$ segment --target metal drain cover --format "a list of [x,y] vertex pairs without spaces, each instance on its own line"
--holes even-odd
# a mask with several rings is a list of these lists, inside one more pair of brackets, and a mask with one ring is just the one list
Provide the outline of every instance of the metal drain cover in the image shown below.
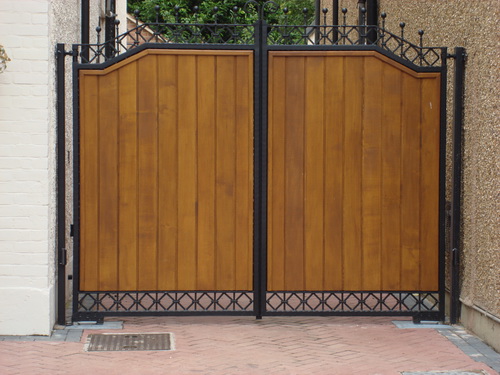
[[143,334],[131,333],[111,334],[104,333],[100,334],[89,334],[87,340],[85,351],[163,351],[174,350],[173,334],[169,333],[155,333]]
[[460,371],[457,370],[453,371],[433,371],[411,372],[402,372],[402,375],[487,375],[484,371],[480,370],[464,371]]

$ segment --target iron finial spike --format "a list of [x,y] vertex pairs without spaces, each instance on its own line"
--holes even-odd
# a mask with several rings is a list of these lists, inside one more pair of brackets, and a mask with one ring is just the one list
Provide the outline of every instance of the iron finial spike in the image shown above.
[[399,22],[401,23],[399,25],[401,29],[401,33],[400,50],[400,56],[403,57],[404,57],[404,52],[403,48],[404,44],[404,27],[407,25],[403,22]]
[[323,8],[322,11],[324,16],[323,19],[323,25],[325,25],[326,27],[327,23],[327,18],[328,8]]
[[160,10],[160,6],[158,5],[156,5],[154,9],[155,9],[156,15],[156,23],[159,23]]
[[177,6],[174,6],[175,17],[176,23],[179,23],[179,14],[180,6],[176,5]]
[[218,14],[217,14],[219,10],[220,9],[216,6],[214,7],[213,8],[214,18],[214,22],[217,23],[218,19]]
[[239,8],[236,6],[234,6],[232,10],[232,18],[233,24],[236,24],[237,20],[237,15]]
[[424,30],[420,29],[418,32],[420,40],[420,51],[419,49],[420,64],[422,67],[423,61],[423,40]]

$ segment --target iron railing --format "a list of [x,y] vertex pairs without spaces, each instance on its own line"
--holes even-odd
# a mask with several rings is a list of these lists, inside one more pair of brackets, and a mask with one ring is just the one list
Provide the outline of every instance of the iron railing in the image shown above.
[[[182,23],[178,15],[180,11],[178,7],[174,7],[175,22],[165,22],[160,18],[159,6],[156,7],[157,16],[155,22],[139,22],[140,14],[135,12],[135,25],[118,36],[119,20],[115,20],[116,37],[110,40],[103,40],[101,27],[96,28],[96,43],[74,45],[74,50],[79,62],[85,64],[92,64],[105,62],[144,44],[201,45],[236,45],[251,46],[256,43],[256,31],[258,27],[268,31],[262,42],[270,46],[320,46],[324,48],[367,47],[376,47],[409,63],[419,67],[440,67],[442,63],[441,47],[428,47],[423,45],[424,30],[419,30],[418,45],[406,39],[405,32],[405,23],[401,22],[398,35],[386,29],[387,13],[381,13],[379,25],[366,25],[366,17],[361,17],[359,25],[347,25],[347,8],[342,9],[342,23],[338,25],[328,24],[328,8],[322,9],[321,24],[308,24],[309,17],[308,10],[304,9],[304,23],[300,25],[289,24],[289,12],[287,8],[280,9],[278,5],[269,0],[263,7],[252,0],[243,9],[233,8],[234,16],[240,9],[250,14],[249,20],[256,20],[250,24],[237,24],[235,15],[233,19],[234,23],[218,23],[217,8],[213,10],[214,18],[212,23]],[[280,24],[271,24],[265,19],[272,14],[274,19],[280,20]],[[362,15],[366,12],[363,8]]]

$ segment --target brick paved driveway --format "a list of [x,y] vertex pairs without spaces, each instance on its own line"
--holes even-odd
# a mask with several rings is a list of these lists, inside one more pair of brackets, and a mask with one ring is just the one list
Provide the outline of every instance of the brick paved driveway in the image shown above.
[[337,375],[365,374],[396,375],[404,371],[484,370],[489,375],[499,374],[483,363],[477,362],[465,354],[437,331],[433,329],[399,329],[390,321],[395,318],[366,317],[362,318],[344,317],[267,317],[259,321],[251,317],[157,317],[153,318],[126,318],[122,332],[174,332],[176,351],[122,352],[85,352],[83,348],[87,334],[118,331],[84,331],[80,342],[26,341],[0,341],[0,375],[24,374],[86,374],[90,375],[157,374],[181,375],[186,374],[276,374]]

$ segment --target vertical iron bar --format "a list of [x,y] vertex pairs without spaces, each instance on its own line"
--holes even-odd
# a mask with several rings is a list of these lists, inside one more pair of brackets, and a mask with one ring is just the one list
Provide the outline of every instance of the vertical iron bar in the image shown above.
[[454,91],[453,112],[454,119],[452,139],[453,148],[452,167],[452,190],[451,213],[451,225],[450,238],[452,251],[450,264],[451,268],[451,288],[450,311],[450,324],[457,324],[460,314],[460,305],[459,301],[460,293],[459,279],[460,273],[460,237],[461,215],[461,194],[462,172],[462,146],[463,112],[464,79],[465,69],[465,49],[462,47],[455,48]]
[[405,22],[400,22],[399,27],[400,25],[401,32],[401,36],[399,44],[400,52],[400,57],[403,58],[404,58],[404,34]]
[[260,211],[261,219],[261,229],[260,245],[261,262],[260,273],[261,285],[260,298],[261,316],[265,314],[267,305],[267,232],[268,228],[267,223],[267,212],[268,208],[267,201],[268,177],[268,85],[268,43],[267,45],[268,23],[263,19],[261,29],[261,34],[262,38],[260,62],[261,67],[260,80],[260,98],[261,102],[260,107],[260,137],[261,148],[260,153],[261,163],[260,167],[261,179],[261,207]]
[[66,291],[65,285],[66,279],[66,224],[65,226],[66,216],[65,211],[66,207],[65,202],[66,198],[65,179],[65,159],[65,94],[65,44],[57,44],[56,52],[57,64],[56,62],[57,117],[57,255],[57,260],[57,323],[61,325],[66,325],[65,313]]
[[362,23],[361,21],[363,17],[363,15],[361,11],[362,8],[365,8],[366,4],[366,0],[358,0],[358,25],[361,25]]
[[315,44],[318,45],[320,41],[320,31],[319,27],[321,20],[320,22],[321,8],[321,0],[315,0],[315,22],[314,26],[315,30]]
[[367,23],[368,27],[367,38],[367,44],[372,45],[376,43],[377,39],[377,31],[376,26],[377,28],[378,14],[378,7],[377,0],[367,0],[366,6],[367,12]]
[[382,22],[381,35],[380,34],[381,41],[381,45],[384,50],[386,46],[385,33],[385,22],[387,15],[385,12],[382,12],[381,15]]
[[333,0],[332,7],[332,25],[334,25],[333,33],[332,37],[333,43],[335,45],[338,40],[338,35],[339,15],[339,0]]
[[106,59],[111,59],[114,55],[114,47],[115,29],[115,25],[114,23],[116,15],[116,0],[106,0],[106,12],[105,19],[106,17],[105,28],[105,41],[106,45],[105,50],[105,55]]
[[254,31],[255,35],[254,46],[255,59],[254,72],[254,160],[254,230],[253,254],[254,258],[253,265],[254,312],[257,319],[262,319],[263,314],[262,291],[262,282],[261,278],[262,270],[262,256],[261,252],[262,222],[263,218],[262,213],[262,194],[263,190],[262,185],[262,162],[261,158],[262,152],[262,144],[261,140],[262,136],[261,124],[262,120],[261,112],[262,106],[262,82],[261,78],[262,70],[262,66],[263,24],[261,17],[254,23]]
[[[81,44],[86,45],[90,44],[90,36],[89,32],[90,24],[90,13],[89,0],[81,0]],[[89,62],[89,46],[82,46],[82,53],[81,55],[84,62]]]
[[366,26],[366,0],[358,0],[358,36],[359,36],[357,45],[364,45],[365,43],[366,29],[365,24]]
[[79,129],[79,85],[77,63],[78,65],[78,46],[73,44],[73,64],[72,62],[73,78],[73,181],[73,219],[74,223],[73,244],[73,289],[72,320],[79,320],[78,307],[79,289],[80,271],[79,273],[80,261],[80,160]]
[[419,60],[420,66],[423,66],[423,40],[424,30],[418,30],[419,38]]
[[440,106],[440,133],[439,178],[439,319],[444,321],[445,313],[445,252],[446,248],[445,243],[445,232],[446,226],[445,222],[446,208],[445,209],[446,193],[446,135],[447,111],[446,106],[447,102],[446,98],[447,88],[447,47],[441,48],[441,59],[442,65],[441,69]]
[[360,9],[359,29],[358,31],[359,35],[359,45],[363,45],[366,44],[366,29],[367,31],[366,24],[366,7],[365,9],[364,7]]

